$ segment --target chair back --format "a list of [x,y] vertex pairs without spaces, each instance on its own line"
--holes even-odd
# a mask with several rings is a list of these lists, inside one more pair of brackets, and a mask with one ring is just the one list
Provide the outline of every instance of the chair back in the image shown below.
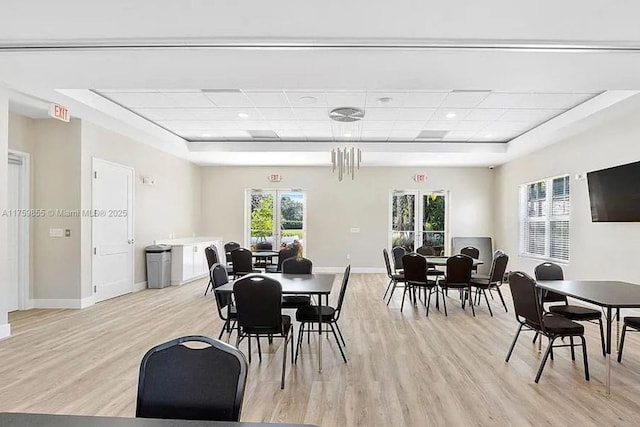
[[243,277],[235,281],[233,289],[238,319],[238,324],[241,328],[251,330],[253,334],[261,330],[269,330],[280,331],[282,327],[282,317],[281,313],[282,295],[282,288],[280,282],[269,277],[257,275],[252,275]]
[[393,274],[390,263],[389,254],[386,248],[383,248],[383,256],[385,263],[386,268],[388,277],[391,279]]
[[417,253],[424,256],[435,256],[435,249],[432,247],[423,245],[416,250]]
[[341,286],[336,308],[335,320],[338,321],[341,311],[350,275],[350,265],[348,265],[345,270],[343,277],[342,284]]
[[278,256],[277,271],[280,272],[282,271],[282,266],[283,262],[287,259],[292,258],[297,256],[297,250],[296,248],[292,248],[286,247],[288,248],[284,248],[280,249]]
[[463,283],[470,284],[473,264],[473,259],[469,256],[462,254],[458,254],[448,258],[446,265],[446,283],[455,283],[459,284]]
[[465,247],[460,250],[460,254],[466,255],[472,258],[477,259],[479,258],[479,250],[476,248],[472,246],[468,246],[466,247]]
[[495,258],[501,254],[502,254],[506,253],[502,250],[500,249],[498,249],[494,252],[493,257],[494,258]]
[[209,271],[214,266],[212,265],[219,263],[219,259],[217,251],[217,248],[213,245],[212,245],[205,248],[205,255],[207,260]]
[[[535,267],[534,272],[536,280],[564,280],[564,276],[562,267],[554,263],[548,262],[544,262]],[[562,302],[567,303],[567,297],[563,295],[550,291],[545,290],[543,297],[543,302]]]
[[[144,355],[140,367],[137,396],[136,417],[143,418],[225,421],[239,421],[247,377],[247,361],[239,350],[223,342],[203,336],[184,336],[152,348]],[[190,342],[198,343],[198,348],[191,348],[183,345]]]
[[215,264],[210,270],[210,278],[212,285],[213,283],[214,295],[216,301],[218,312],[221,319],[226,320],[226,318],[223,312],[224,309],[231,304],[231,293],[227,293],[215,292],[215,289],[227,283],[228,283],[228,276],[227,271],[225,267],[219,264]]
[[289,258],[283,261],[282,266],[282,272],[285,274],[312,274],[312,269],[313,265],[312,261],[306,258],[296,257],[294,258]]
[[245,248],[238,248],[231,251],[231,256],[233,271],[234,276],[246,274],[253,272],[253,265],[252,252]]
[[394,270],[398,270],[405,268],[403,267],[402,258],[407,252],[405,248],[401,246],[396,246],[392,248],[392,253],[394,261]]
[[417,253],[409,253],[403,256],[402,260],[404,268],[404,278],[407,283],[418,284],[427,284],[427,259],[423,256]]
[[535,329],[542,329],[542,309],[535,282],[533,278],[522,272],[516,271],[509,274],[509,285],[512,296],[516,318],[519,322],[524,323]]
[[224,244],[224,249],[226,253],[229,253],[236,249],[240,248],[241,247],[239,243],[232,241],[231,241]]
[[503,281],[504,276],[507,266],[509,257],[503,252],[493,258],[489,279],[490,283],[494,284]]

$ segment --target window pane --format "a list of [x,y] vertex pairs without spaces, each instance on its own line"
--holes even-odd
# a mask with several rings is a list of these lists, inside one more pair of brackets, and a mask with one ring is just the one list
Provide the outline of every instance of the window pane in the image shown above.
[[265,194],[251,194],[251,233],[250,242],[252,250],[261,249],[273,249],[274,238],[273,233],[273,196]]
[[545,222],[529,222],[527,230],[527,241],[526,252],[532,254],[544,256],[545,254],[545,235],[546,237]]
[[441,195],[432,194],[423,195],[423,231],[445,231],[445,197]]
[[556,216],[569,215],[570,208],[569,187],[569,177],[557,178],[553,180],[552,209],[551,215]]
[[405,247],[406,250],[410,252],[414,251],[415,247],[414,241],[415,239],[415,233],[412,231],[393,231],[392,236],[391,243],[392,241],[392,247],[399,246]]
[[411,194],[401,194],[395,195],[394,193],[392,200],[392,231],[415,231],[415,216],[414,218],[415,195]]
[[566,260],[569,260],[569,221],[551,221],[550,226],[550,241],[551,245],[550,250],[550,254],[551,258]]
[[441,255],[444,250],[445,234],[442,230],[442,232],[423,232],[423,246],[429,246],[433,248],[436,255]]

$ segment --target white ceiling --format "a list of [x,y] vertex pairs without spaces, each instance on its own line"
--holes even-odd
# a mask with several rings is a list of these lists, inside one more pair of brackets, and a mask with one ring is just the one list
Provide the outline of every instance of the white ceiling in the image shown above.
[[[620,1],[613,7],[596,0],[539,1],[530,4],[505,0],[442,2],[403,0],[392,2],[330,0],[315,4],[290,0],[228,2],[192,1],[189,5],[163,0],[94,2],[38,0],[3,4],[0,16],[0,79],[14,91],[12,111],[33,115],[51,100],[68,106],[72,116],[86,119],[198,164],[329,164],[328,152],[337,142],[354,141],[364,150],[364,165],[497,165],[552,143],[591,122],[640,90],[640,27],[635,22],[640,13],[640,2]],[[355,105],[365,109],[365,119],[349,131],[327,118],[329,108]],[[425,142],[415,137],[422,131],[448,131],[441,142]],[[246,131],[275,131],[280,138],[275,141],[253,140]],[[310,92],[318,101],[307,105],[300,99]],[[236,88],[239,92],[204,92],[200,90]],[[381,97],[392,97],[391,103],[378,104]],[[90,90],[94,89],[121,105],[117,105]]]

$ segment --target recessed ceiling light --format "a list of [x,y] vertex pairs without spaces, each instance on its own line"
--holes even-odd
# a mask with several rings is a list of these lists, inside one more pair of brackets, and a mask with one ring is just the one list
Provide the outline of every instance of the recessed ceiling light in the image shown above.
[[456,113],[452,112],[448,112],[450,113],[447,113],[445,117],[449,119],[455,118],[456,117]]
[[347,133],[344,134],[345,137],[351,137],[352,135],[352,134],[347,132]]
[[377,102],[380,104],[385,104],[389,103],[394,99],[390,97],[381,97],[377,99]]
[[489,133],[487,134],[485,134],[484,137],[487,138],[492,138],[493,136],[493,134]]
[[236,115],[240,118],[245,119],[249,118],[249,114],[248,114],[244,112],[240,112]]
[[317,98],[312,96],[301,96],[299,99],[300,102],[304,104],[313,104],[317,102]]

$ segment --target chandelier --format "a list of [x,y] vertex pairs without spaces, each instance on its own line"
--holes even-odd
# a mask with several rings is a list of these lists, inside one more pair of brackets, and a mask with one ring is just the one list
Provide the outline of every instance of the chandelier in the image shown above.
[[[334,136],[338,140],[358,140],[360,133],[360,122],[364,116],[364,111],[360,109],[352,107],[339,107],[330,111],[329,118],[339,123],[334,128]],[[345,175],[350,176],[352,180],[355,179],[355,171],[360,168],[361,158],[361,149],[353,147],[344,147],[331,150],[332,172],[337,173],[338,181],[343,181]]]

